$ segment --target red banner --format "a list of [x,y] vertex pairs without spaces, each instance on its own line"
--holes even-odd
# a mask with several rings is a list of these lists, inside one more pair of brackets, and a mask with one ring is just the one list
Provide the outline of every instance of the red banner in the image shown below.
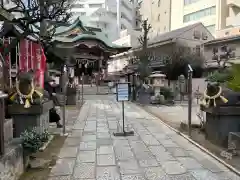
[[28,57],[27,58],[28,54],[28,47],[27,49],[28,45],[28,41],[24,39],[20,41],[20,52],[19,67],[20,71],[24,71],[26,72],[28,67],[27,66],[27,65],[28,61],[27,63]]
[[28,70],[33,70],[33,63],[32,48],[32,41],[28,41],[28,60],[27,58],[28,62],[27,65],[28,63]]
[[20,66],[20,70],[25,71],[34,70],[35,72],[35,81],[36,85],[42,87],[43,89],[44,81],[44,73],[46,65],[46,58],[43,49],[40,44],[30,41],[26,40],[22,40],[20,43],[20,63],[19,61]]
[[33,44],[33,53],[34,61],[33,59],[34,64],[34,68],[36,71],[36,81],[37,85],[43,88],[44,86],[44,75],[46,64],[46,59],[43,49],[40,44],[34,43]]

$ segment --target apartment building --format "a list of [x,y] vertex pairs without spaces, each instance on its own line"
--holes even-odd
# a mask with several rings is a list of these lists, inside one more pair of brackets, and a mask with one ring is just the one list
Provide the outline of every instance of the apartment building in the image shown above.
[[171,0],[143,0],[141,1],[140,14],[142,15],[142,19],[146,19],[150,20],[148,21],[152,26],[152,28],[150,34],[150,38],[156,37],[155,36],[165,32],[169,32],[171,29]]
[[172,0],[172,4],[171,27],[172,30],[184,26],[198,22],[202,22],[208,29],[211,33],[217,37],[219,37],[217,32],[227,28],[235,27],[237,23],[236,16],[240,16],[240,0]]
[[165,1],[161,0],[150,0],[148,1],[142,1],[141,6],[141,11],[142,19],[149,19],[149,21],[152,25],[152,33],[156,35],[173,30],[186,26],[200,22],[203,23],[212,34],[217,37],[222,37],[223,34],[230,35],[236,33],[236,29],[233,30],[230,28],[240,26],[240,0],[169,0]]
[[137,28],[139,28],[139,24],[136,23],[136,18],[137,14],[136,10],[137,6],[137,2],[133,1],[125,0],[76,0],[73,4],[71,10],[73,14],[73,19],[79,16],[86,21],[87,25],[96,27],[101,28],[104,33],[105,31],[105,38],[107,38],[111,41],[117,40],[120,36],[120,31],[125,29],[130,30]]

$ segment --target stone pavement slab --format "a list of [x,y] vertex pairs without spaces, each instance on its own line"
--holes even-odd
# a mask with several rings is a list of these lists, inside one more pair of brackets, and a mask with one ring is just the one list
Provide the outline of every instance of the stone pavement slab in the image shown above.
[[192,144],[175,132],[163,124],[159,119],[143,110],[143,109],[131,103],[125,103],[125,131],[133,130],[135,132],[134,136],[126,137],[117,137],[113,136],[113,132],[120,132],[122,128],[121,105],[112,98],[96,99],[87,100],[83,106],[79,115],[72,126],[72,129],[61,150],[59,156],[57,163],[52,169],[49,180],[61,179],[66,180],[126,180],[240,180],[240,177],[230,171],[224,166]]

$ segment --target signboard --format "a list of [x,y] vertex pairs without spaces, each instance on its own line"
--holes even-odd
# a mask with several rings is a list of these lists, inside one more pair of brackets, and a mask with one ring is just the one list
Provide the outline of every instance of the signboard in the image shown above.
[[117,86],[117,101],[128,101],[129,99],[129,83],[118,83]]

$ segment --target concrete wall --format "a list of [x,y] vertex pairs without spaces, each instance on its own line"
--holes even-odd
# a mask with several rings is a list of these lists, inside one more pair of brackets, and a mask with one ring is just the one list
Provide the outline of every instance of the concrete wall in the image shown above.
[[183,16],[187,14],[188,14],[204,9],[214,6],[216,6],[216,0],[201,0],[191,4],[187,5],[184,6],[184,0],[172,0],[172,7],[171,26],[171,30],[177,29],[180,27],[186,26],[190,24],[193,24],[197,22],[201,22],[206,26],[216,24],[216,16],[207,16],[198,20],[185,23],[183,21]]
[[[216,32],[216,38],[221,38],[233,36],[240,35],[240,19],[239,20],[239,26],[233,27],[234,28],[229,28],[217,31]],[[239,13],[239,18],[240,18],[240,14]]]
[[[227,0],[201,0],[197,1],[194,3],[186,5],[184,5],[184,0],[172,0],[172,4],[171,9],[172,9],[171,24],[171,30],[177,29],[181,27],[196,23],[197,22],[201,22],[205,25],[204,26],[208,27],[214,31],[212,31],[213,35],[215,35],[215,31],[218,30],[224,29],[227,27],[226,22],[226,20],[229,15],[229,9],[231,9],[231,7],[227,5]],[[216,8],[216,13],[211,15],[205,16],[188,22],[184,22],[183,16],[189,14],[194,13],[198,11],[206,9],[215,6]],[[213,27],[214,26],[216,27],[213,29],[209,27]]]
[[15,146],[11,146],[11,148],[7,150],[6,154],[0,159],[0,180],[18,180],[21,175],[24,171],[23,158],[23,150],[21,146],[22,145],[13,145]]
[[170,25],[172,24],[170,23],[171,17],[171,0],[164,1],[162,0],[144,0],[140,9],[140,14],[141,14],[143,19],[148,19],[150,24],[152,25],[152,28],[150,34],[149,33],[150,38],[165,32],[169,32],[171,29]]

